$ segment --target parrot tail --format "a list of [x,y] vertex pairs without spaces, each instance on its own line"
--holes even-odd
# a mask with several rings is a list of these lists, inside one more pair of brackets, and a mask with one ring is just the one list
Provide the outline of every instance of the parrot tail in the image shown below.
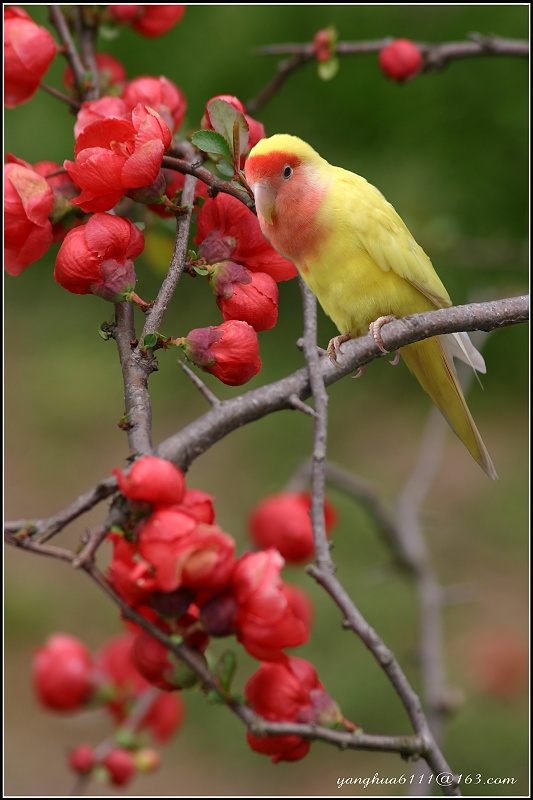
[[409,369],[415,376],[423,388],[432,399],[447,421],[454,432],[465,445],[474,458],[491,479],[498,480],[498,475],[469,410],[458,381],[453,361],[447,355],[439,337],[433,337],[401,348],[401,355]]

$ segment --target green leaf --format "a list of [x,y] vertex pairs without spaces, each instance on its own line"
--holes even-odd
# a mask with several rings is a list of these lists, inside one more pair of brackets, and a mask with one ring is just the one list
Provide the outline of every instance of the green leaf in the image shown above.
[[246,148],[249,136],[249,127],[244,116],[228,102],[223,100],[218,99],[211,101],[208,105],[209,117],[212,125],[216,132],[222,135],[228,144],[230,149],[231,156],[236,157],[241,155]]
[[191,138],[194,145],[203,151],[212,154],[221,155],[227,158],[231,158],[231,155],[228,143],[223,135],[215,131],[205,130],[201,130],[194,133]]
[[226,692],[230,691],[232,681],[234,677],[236,669],[236,655],[231,651],[224,651],[217,661],[215,668],[215,673],[219,678],[221,686]]
[[107,41],[111,41],[117,39],[120,34],[120,28],[118,25],[109,23],[101,23],[98,27],[98,33],[101,37]]
[[113,337],[110,331],[111,324],[107,322],[102,322],[98,329],[99,336],[106,341]]
[[156,333],[152,333],[145,336],[143,340],[143,347],[148,348],[155,348],[158,342],[158,337]]
[[233,164],[225,160],[221,160],[216,166],[216,169],[225,177],[232,178],[234,174],[234,169]]
[[318,64],[318,74],[321,79],[325,81],[330,80],[335,77],[339,69],[340,65],[338,57],[334,56],[327,61]]
[[195,273],[199,275],[204,276],[209,275],[209,270],[207,269],[208,268],[195,266],[196,267],[193,267]]

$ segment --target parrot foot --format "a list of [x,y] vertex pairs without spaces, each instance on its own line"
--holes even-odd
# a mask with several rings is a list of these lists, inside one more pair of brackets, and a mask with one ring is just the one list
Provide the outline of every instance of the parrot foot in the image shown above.
[[337,365],[337,353],[341,354],[340,345],[343,343],[350,340],[353,337],[349,334],[342,334],[331,339],[328,345],[327,350],[327,354],[332,361]]
[[381,316],[374,321],[369,325],[369,331],[382,353],[390,353],[384,346],[380,332],[382,327],[387,323],[396,320],[395,315],[388,315],[384,316]]

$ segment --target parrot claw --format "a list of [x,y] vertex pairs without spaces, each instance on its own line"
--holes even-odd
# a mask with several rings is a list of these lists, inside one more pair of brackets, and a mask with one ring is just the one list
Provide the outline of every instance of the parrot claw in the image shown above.
[[375,342],[381,351],[384,354],[391,352],[385,348],[380,332],[382,327],[387,323],[395,320],[397,318],[393,315],[387,315],[385,316],[381,316],[374,321],[369,326],[369,331]]
[[392,366],[396,366],[399,362],[400,358],[400,352],[401,351],[397,350],[394,355],[393,359],[389,362]]
[[340,345],[343,343],[351,339],[352,338],[350,334],[342,334],[331,339],[328,345],[327,349],[327,353],[330,359],[337,365],[337,353],[341,354]]
[[360,378],[365,372],[366,370],[366,365],[362,365],[364,366],[361,366],[356,374],[351,377],[354,379]]

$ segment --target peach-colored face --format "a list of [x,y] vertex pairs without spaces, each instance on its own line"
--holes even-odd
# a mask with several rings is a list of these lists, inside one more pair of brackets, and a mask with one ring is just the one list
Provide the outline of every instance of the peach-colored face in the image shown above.
[[327,186],[318,179],[314,165],[308,164],[296,155],[289,152],[273,151],[269,153],[251,154],[245,165],[246,178],[253,191],[260,224],[263,233],[277,251],[297,264],[307,255],[314,253],[322,240],[322,232],[315,226],[316,216],[327,192]]

